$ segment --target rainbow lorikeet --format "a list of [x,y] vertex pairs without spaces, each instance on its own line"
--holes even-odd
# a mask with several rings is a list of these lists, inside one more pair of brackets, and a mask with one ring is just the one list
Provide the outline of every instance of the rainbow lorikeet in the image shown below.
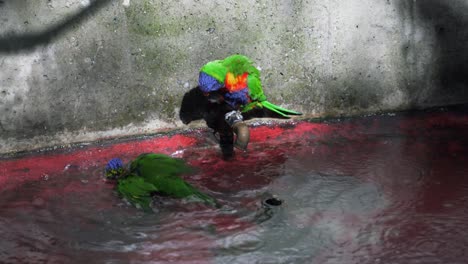
[[239,110],[243,113],[247,112],[255,108],[266,108],[283,117],[288,117],[288,115],[301,115],[301,113],[285,109],[269,102],[264,94],[260,77],[260,72],[253,64],[252,60],[243,55],[232,55],[222,60],[215,60],[207,63],[201,68],[199,76],[199,88],[203,92],[207,94],[214,92],[220,92],[223,100],[235,110]]
[[106,178],[118,180],[117,188],[118,194],[132,204],[146,211],[152,211],[150,205],[152,201],[152,197],[155,195],[167,196],[175,198],[188,198],[205,203],[212,206],[217,206],[216,201],[208,195],[203,193],[187,182],[183,180],[180,176],[194,170],[181,159],[175,158],[162,154],[148,153],[142,154],[132,161],[128,169],[124,168],[122,161],[116,157],[109,161],[106,167]]

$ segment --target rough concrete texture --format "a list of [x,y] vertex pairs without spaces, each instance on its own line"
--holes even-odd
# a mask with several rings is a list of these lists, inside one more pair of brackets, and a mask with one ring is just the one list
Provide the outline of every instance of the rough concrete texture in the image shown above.
[[208,61],[222,58],[235,53],[242,53],[251,57],[262,71],[265,92],[271,102],[306,113],[310,116],[332,116],[370,113],[468,102],[468,0],[436,1],[376,0],[288,0],[284,1],[256,0],[235,1],[207,0],[177,0],[171,1],[149,0],[50,0],[46,1],[0,0],[0,153],[10,152],[117,136],[151,133],[165,129],[184,127],[178,119],[178,110],[183,94],[196,85],[199,68]]

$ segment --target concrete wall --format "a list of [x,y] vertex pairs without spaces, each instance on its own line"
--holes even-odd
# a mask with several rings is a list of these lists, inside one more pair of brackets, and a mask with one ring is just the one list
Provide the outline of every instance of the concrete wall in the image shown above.
[[369,113],[468,102],[468,0],[427,0],[423,1],[391,0],[287,0],[283,1],[259,0],[228,1],[216,0],[175,0],[171,1],[149,0],[50,0],[46,1],[0,0],[0,153],[92,140],[108,137],[148,133],[183,126],[177,116],[183,94],[196,85],[199,68],[206,62],[235,53],[242,53],[254,59],[262,72],[266,94],[272,102],[315,116]]

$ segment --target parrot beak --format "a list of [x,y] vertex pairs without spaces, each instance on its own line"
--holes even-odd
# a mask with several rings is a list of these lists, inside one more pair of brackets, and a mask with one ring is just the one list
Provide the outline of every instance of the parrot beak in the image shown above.
[[233,131],[236,135],[237,136],[234,144],[235,146],[236,147],[242,150],[246,151],[250,138],[250,134],[248,126],[242,121],[241,122],[237,122],[232,126],[233,130]]

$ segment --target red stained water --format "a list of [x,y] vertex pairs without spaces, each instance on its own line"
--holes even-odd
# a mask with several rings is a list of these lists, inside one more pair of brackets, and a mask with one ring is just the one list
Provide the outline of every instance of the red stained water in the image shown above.
[[[220,158],[220,151],[204,130],[78,147],[73,149],[31,154],[0,160],[0,233],[0,263],[131,263],[230,263],[466,263],[468,251],[468,120],[466,106],[451,110],[394,114],[318,122],[300,122],[277,125],[252,127],[248,153],[238,152],[234,160],[225,161]],[[123,203],[113,191],[113,184],[102,180],[102,171],[107,161],[114,157],[121,157],[126,163],[143,152],[159,152],[183,158],[198,169],[197,173],[186,176],[187,180],[217,198],[224,206],[220,209],[208,208],[202,205],[174,203],[160,204],[156,214],[145,214]],[[281,207],[265,209],[260,202],[271,195],[278,195],[284,202]]]

